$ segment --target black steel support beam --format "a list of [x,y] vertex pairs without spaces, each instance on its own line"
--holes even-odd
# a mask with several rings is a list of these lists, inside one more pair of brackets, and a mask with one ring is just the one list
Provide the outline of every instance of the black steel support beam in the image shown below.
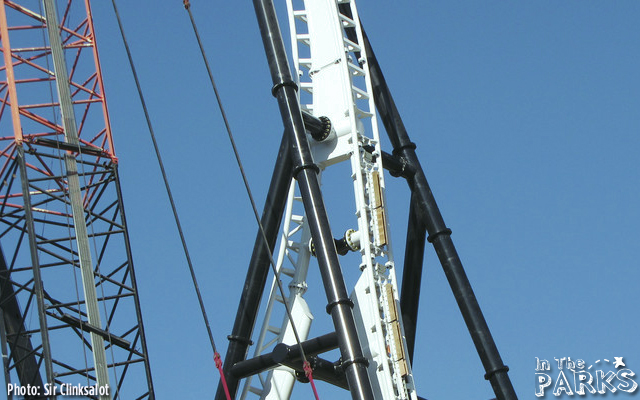
[[331,121],[326,117],[317,118],[311,114],[303,110],[302,115],[304,123],[306,129],[313,138],[317,141],[322,141],[326,139],[329,135],[331,133],[332,127]]
[[[391,154],[381,150],[383,168],[388,170],[391,175],[395,177],[402,177],[406,179],[412,179],[415,174],[415,169],[402,157]],[[363,146],[363,149],[372,154],[375,150],[374,146],[370,146],[366,145],[368,146]]]
[[103,329],[95,327],[87,322],[75,317],[65,313],[60,316],[51,314],[51,315],[68,324],[72,326],[85,332],[94,333],[100,335],[104,339],[111,343],[120,347],[126,350],[130,350],[131,343],[128,341],[118,336],[114,335]]
[[44,138],[38,138],[34,139],[33,143],[36,144],[56,149],[75,152],[75,153],[93,155],[99,157],[105,157],[107,156],[104,150],[99,148],[91,147],[84,145],[77,144],[65,142]]
[[412,193],[410,208],[405,251],[404,266],[401,286],[400,301],[400,306],[410,362],[413,362],[413,357],[415,345],[416,329],[417,324],[424,254],[426,239],[426,230],[417,205],[417,197]]
[[[281,343],[275,346],[273,352],[244,361],[236,363],[230,370],[234,377],[241,379],[267,370],[282,365],[292,368],[295,372],[298,380],[305,383],[309,383],[304,371],[300,348],[297,344],[291,345]],[[348,384],[340,362],[335,363],[316,356],[317,355],[338,348],[338,338],[335,332],[301,342],[306,357],[312,367],[314,379],[324,381],[347,390]]]
[[[250,359],[236,363],[231,369],[231,374],[236,378],[241,379],[256,374],[285,363],[301,360],[300,348],[297,344],[293,345],[288,345],[281,343],[275,346],[272,352]],[[337,348],[339,343],[335,332],[302,342],[301,344],[307,357],[323,353]]]
[[52,361],[48,327],[45,311],[44,290],[42,281],[40,263],[38,255],[37,242],[34,224],[29,186],[25,156],[24,147],[21,145],[16,146],[17,152],[17,158],[20,174],[25,216],[25,226],[29,240],[29,245],[34,281],[33,289],[37,300],[38,318],[41,337],[42,357],[45,368],[47,383],[53,384],[55,378]]
[[294,178],[297,179],[315,247],[320,270],[328,301],[327,310],[331,315],[337,334],[344,367],[352,398],[360,400],[373,399],[372,387],[367,372],[367,361],[364,357],[358,336],[352,311],[353,305],[348,296],[320,189],[318,178],[318,168],[313,162],[297,97],[297,87],[291,75],[287,57],[272,0],[254,0],[254,5],[274,86],[272,92],[277,98],[285,130],[292,140],[294,164]]
[[24,323],[24,317],[20,309],[10,277],[3,252],[0,245],[0,306],[2,313],[4,327],[8,344],[9,356],[13,359],[18,377],[20,385],[25,386],[30,385],[39,387],[43,387],[43,383],[31,342],[29,333],[27,335]]
[[[260,302],[266,283],[270,267],[269,251],[274,248],[286,204],[287,195],[292,179],[292,166],[291,147],[289,143],[288,135],[284,134],[282,140],[270,184],[261,219],[268,242],[266,246],[262,234],[258,231],[233,329],[229,338],[230,342],[226,354],[223,368],[231,397],[235,398],[240,380],[231,373],[232,366],[236,363],[245,360],[259,309]],[[219,384],[215,399],[220,400],[226,399],[223,387]]]
[[[307,358],[313,371],[313,379],[323,381],[344,389],[349,391],[349,386],[342,369],[342,365],[339,361],[335,363],[316,356],[312,356]],[[302,360],[298,359],[299,360],[283,362],[283,365],[290,367],[296,371],[297,380],[304,383],[308,383],[309,381],[304,371]]]
[[507,373],[508,368],[504,365],[470,284],[451,238],[451,231],[445,224],[415,151],[416,146],[410,140],[368,39],[363,29],[364,42],[377,108],[394,149],[394,154],[403,157],[416,171],[414,177],[408,181],[413,193],[418,197],[418,204],[422,212],[428,233],[428,240],[434,247],[486,372],[485,379],[489,380],[498,400],[517,399],[514,389]]

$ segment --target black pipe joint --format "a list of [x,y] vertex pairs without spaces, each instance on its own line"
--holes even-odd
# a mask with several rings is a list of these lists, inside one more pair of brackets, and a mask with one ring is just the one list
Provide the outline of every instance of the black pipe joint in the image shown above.
[[298,90],[298,86],[295,82],[291,81],[283,81],[276,84],[272,87],[271,92],[273,97],[277,97],[277,94],[278,90],[286,86],[291,87],[297,92]]
[[363,357],[357,357],[353,359],[345,361],[342,362],[342,367],[345,371],[351,364],[362,364],[367,367],[369,366],[369,362],[367,358]]
[[326,310],[327,314],[331,314],[332,311],[336,306],[341,305],[346,305],[350,308],[353,309],[354,307],[354,303],[348,298],[344,298],[346,299],[340,299],[336,301],[330,303],[326,306]]
[[498,373],[505,373],[509,371],[509,367],[505,365],[502,366],[497,368],[491,371],[489,371],[484,375],[484,379],[487,380],[491,380],[491,378]]
[[394,147],[393,151],[391,152],[395,155],[398,156],[402,155],[405,149],[409,149],[416,150],[417,147],[415,143],[409,141],[408,143],[404,144]]
[[429,235],[426,240],[430,243],[435,243],[433,242],[437,239],[436,238],[442,235],[449,235],[449,237],[452,233],[452,230],[448,228],[446,228],[442,230]]
[[332,128],[332,124],[329,118],[325,116],[316,117],[305,111],[302,111],[302,115],[305,128],[309,133],[313,139],[319,142],[326,140],[329,136],[331,132]]
[[[387,169],[392,176],[397,177],[402,177],[406,179],[412,179],[416,172],[416,168],[411,165],[410,164],[407,159],[394,150],[392,154],[382,151],[382,158],[383,168]],[[361,148],[372,155],[374,162],[376,155],[372,153],[376,150],[373,146],[366,145]],[[413,147],[415,150],[415,144],[412,143]],[[404,147],[411,147],[410,145]]]
[[320,173],[320,168],[314,163],[309,163],[311,164],[306,164],[295,167],[293,171],[293,176],[297,181],[298,179],[298,174],[303,171],[303,170],[308,169],[315,171],[316,175]]
[[249,346],[253,345],[253,341],[248,338],[237,335],[229,335],[228,334],[227,339],[232,342],[236,342]]

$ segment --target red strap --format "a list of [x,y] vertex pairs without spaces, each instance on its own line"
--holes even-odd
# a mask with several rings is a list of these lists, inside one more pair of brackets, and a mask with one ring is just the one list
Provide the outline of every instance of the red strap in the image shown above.
[[232,400],[229,392],[224,373],[222,367],[222,363],[221,358],[218,352],[215,352],[214,357],[215,362],[216,366],[218,369],[221,377],[221,381],[226,395],[227,400]]
[[305,372],[306,377],[308,378],[313,390],[314,394],[316,400],[319,400],[319,396],[317,391],[315,385],[312,375],[312,369],[309,362],[305,361],[303,364],[303,368]]

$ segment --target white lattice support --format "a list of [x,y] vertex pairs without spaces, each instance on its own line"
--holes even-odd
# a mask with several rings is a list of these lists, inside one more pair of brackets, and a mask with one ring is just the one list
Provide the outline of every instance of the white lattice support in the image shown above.
[[[288,302],[301,340],[305,340],[308,335],[313,316],[302,296],[306,291],[306,277],[308,269],[310,256],[309,245],[310,233],[304,217],[296,209],[301,206],[301,199],[296,196],[295,181],[292,180],[289,191],[284,215],[283,230],[276,260],[276,267],[277,275],[272,281],[263,323],[256,344],[256,349],[253,356],[256,357],[271,351],[274,345],[279,343],[296,344],[292,329],[285,311],[282,298],[277,285],[277,280],[281,280],[283,287],[289,289]],[[274,371],[261,375],[257,386],[252,386],[253,382],[252,376],[246,379],[241,398],[246,399],[250,393],[257,395],[261,398],[278,399],[288,398],[292,389],[295,378],[292,371],[285,367],[280,367],[274,377]],[[280,393],[289,393],[285,398]]]
[[[299,88],[298,97],[302,108],[318,118],[327,116],[333,125],[329,138],[319,142],[308,136],[314,161],[323,171],[348,160],[355,204],[353,227],[345,236],[351,250],[359,252],[361,259],[359,266],[361,274],[351,296],[355,306],[354,315],[365,356],[369,359],[368,373],[372,382],[376,400],[406,399],[417,400],[411,369],[408,360],[399,304],[394,262],[386,214],[385,187],[377,118],[371,83],[359,20],[354,0],[287,0],[294,66]],[[306,276],[310,258],[309,249],[310,236],[303,213],[294,214],[294,185],[292,181],[285,218],[284,231],[278,256],[278,269],[288,260],[292,266],[288,301],[294,311],[294,320],[301,340],[305,340],[313,317],[302,296],[306,290]],[[251,387],[249,381],[243,393],[243,399],[250,391],[265,399],[289,399],[295,382],[295,375],[290,368],[278,367],[266,376],[260,375],[261,387]],[[277,335],[276,343],[294,344],[290,322],[284,315],[281,325],[273,322],[277,296],[272,287],[264,323],[257,344],[256,356],[264,353],[274,342],[267,340],[270,326],[279,327],[271,330]]]

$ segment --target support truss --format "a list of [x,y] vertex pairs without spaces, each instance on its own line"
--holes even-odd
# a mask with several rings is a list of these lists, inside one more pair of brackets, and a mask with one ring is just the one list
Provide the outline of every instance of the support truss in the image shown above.
[[[247,378],[240,397],[280,400],[291,398],[294,383],[307,381],[301,367],[301,356],[292,334],[292,322],[296,326],[316,378],[349,390],[353,400],[419,400],[411,369],[425,240],[433,244],[485,369],[485,379],[489,380],[499,400],[516,399],[516,395],[451,239],[451,230],[446,227],[399,114],[360,22],[354,0],[287,0],[295,77],[291,76],[272,0],[253,0],[274,85],[272,91],[278,102],[285,128],[284,142],[290,141],[289,154],[281,147],[263,214],[268,247],[274,250],[281,216],[283,224],[276,260],[277,272],[265,297],[267,304],[264,313],[259,312],[260,297],[266,288],[268,265],[265,240],[258,234],[223,369],[231,392],[235,394],[241,379]],[[384,168],[406,179],[412,192],[402,290],[399,294],[386,216]],[[323,198],[318,183],[321,173],[326,186],[326,177],[337,170],[351,185],[337,193],[354,193],[355,211],[347,231],[331,232]],[[315,255],[336,332],[308,339],[313,313],[303,296],[312,283],[305,276]],[[382,150],[378,130],[378,116],[383,122],[393,148],[393,155]],[[359,273],[349,298],[344,297],[344,275],[355,270]],[[323,354],[338,347],[341,357],[334,362],[321,358]],[[284,296],[276,291],[276,281],[288,284],[289,294]],[[292,321],[282,315],[285,301],[292,310]],[[254,357],[247,359],[248,348],[255,340]],[[253,327],[262,318],[257,335],[253,336]],[[288,193],[283,181],[293,177]],[[342,306],[342,318],[336,318],[337,306]],[[222,390],[219,386],[216,400],[223,400]],[[339,169],[348,160],[350,168]]]
[[4,61],[0,68],[0,133],[13,135],[0,137],[0,244],[3,255],[0,259],[0,305],[5,378],[8,383],[39,385],[42,399],[46,382],[58,386],[58,396],[64,384],[109,387],[109,394],[87,394],[85,398],[154,398],[143,328],[114,150],[97,50],[89,0],[41,1],[26,0],[18,1],[0,0],[0,43]]

